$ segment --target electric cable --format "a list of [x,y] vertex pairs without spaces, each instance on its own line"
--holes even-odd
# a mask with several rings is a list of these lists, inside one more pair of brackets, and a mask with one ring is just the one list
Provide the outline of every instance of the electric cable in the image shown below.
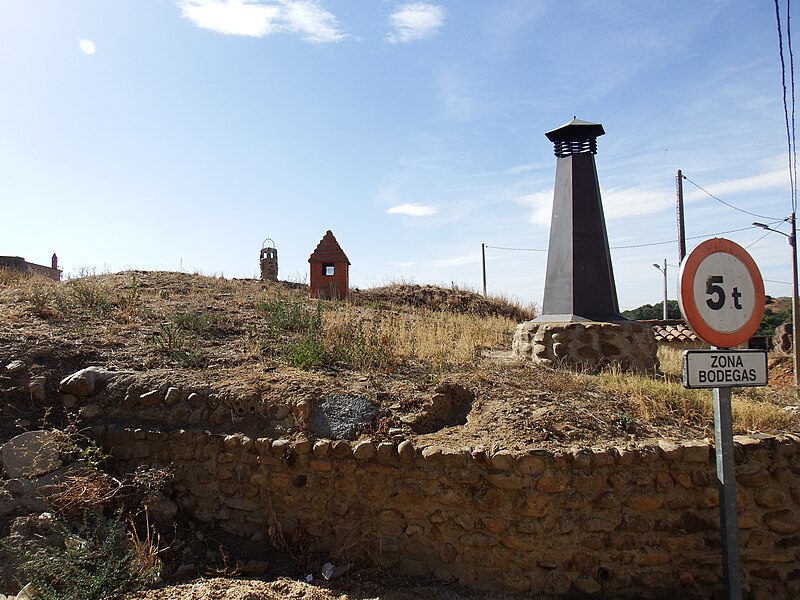
[[687,177],[688,176],[683,175],[683,179],[684,179],[705,193],[712,198],[725,205],[735,210],[745,214],[759,218],[773,220],[780,220],[773,217],[758,214],[742,209],[727,202],[714,195],[709,192],[704,188]]
[[[787,146],[791,201],[793,213],[796,212],[796,192],[795,163],[793,160],[793,142],[792,129],[790,128],[789,111],[787,101],[786,68],[783,47],[784,47],[780,12],[779,0],[774,0],[779,46],[779,55],[781,67],[781,78],[783,94],[783,102],[786,132],[787,136]],[[788,0],[787,1],[787,10],[788,8]]]
[[[669,240],[664,241],[622,246],[612,246],[608,248],[612,250],[617,249],[628,249],[673,244],[678,240]],[[737,229],[718,232],[710,234],[686,237],[687,240],[700,239],[708,238],[726,234],[739,232],[757,228],[752,226]],[[547,249],[525,248],[504,247],[488,245],[484,248],[513,251],[547,252]],[[781,219],[776,222],[781,222]]]

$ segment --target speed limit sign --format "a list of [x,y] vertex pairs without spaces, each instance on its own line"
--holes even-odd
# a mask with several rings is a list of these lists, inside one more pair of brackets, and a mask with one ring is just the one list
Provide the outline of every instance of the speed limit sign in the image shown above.
[[710,344],[719,348],[730,348],[745,342],[756,332],[762,319],[765,302],[764,285],[759,269],[744,248],[729,240],[721,238],[714,238],[703,242],[691,252],[681,265],[679,276],[679,303],[682,314],[697,335]]

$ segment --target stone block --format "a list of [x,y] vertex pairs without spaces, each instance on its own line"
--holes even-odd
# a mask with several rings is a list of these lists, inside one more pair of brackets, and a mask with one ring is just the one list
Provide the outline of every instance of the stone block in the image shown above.
[[638,511],[654,511],[660,509],[663,503],[660,497],[658,497],[652,494],[636,494],[627,498],[624,503],[627,508]]
[[331,443],[329,440],[320,440],[315,442],[313,446],[312,453],[314,456],[319,458],[326,457],[330,451]]
[[538,491],[549,494],[562,492],[567,488],[568,480],[565,476],[553,474],[544,474],[538,478],[535,486]]
[[490,473],[483,476],[492,485],[498,488],[506,490],[522,490],[525,479],[516,475],[510,474],[498,474]]
[[326,460],[317,459],[313,459],[309,461],[309,470],[316,472],[328,472],[333,470],[333,466],[330,461]]
[[331,455],[337,458],[352,458],[352,447],[350,443],[344,440],[336,440],[332,442],[330,452]]
[[139,395],[139,401],[141,405],[149,407],[157,405],[163,401],[163,396],[161,391],[157,390],[152,390]]
[[615,465],[617,454],[616,450],[612,448],[609,448],[593,452],[592,462],[594,467],[607,467]]
[[508,451],[499,451],[492,455],[491,462],[492,467],[497,470],[507,472],[512,470],[514,463],[514,455]]
[[771,531],[783,535],[793,534],[800,530],[800,519],[797,513],[789,509],[782,510],[766,513],[763,517],[763,521]]
[[499,587],[502,591],[514,594],[521,594],[527,592],[531,589],[531,581],[529,577],[518,569],[511,568],[509,569],[504,569],[498,572],[496,577],[496,581]]
[[518,513],[524,516],[539,518],[548,514],[554,503],[551,497],[539,494],[525,497],[517,511]]
[[6,476],[10,478],[32,478],[53,471],[62,465],[59,455],[64,437],[59,432],[40,430],[34,431],[28,431],[14,437],[3,445],[0,451],[3,461],[3,466]]
[[353,456],[359,460],[367,460],[373,458],[376,453],[376,446],[371,440],[366,440],[354,444],[353,449]]
[[546,464],[544,460],[538,456],[524,455],[518,458],[516,462],[516,468],[519,473],[526,476],[537,476],[543,473],[546,468]]
[[169,387],[166,392],[164,399],[165,406],[172,406],[178,403],[182,398],[182,394],[179,388],[175,387]]
[[377,446],[377,456],[379,460],[388,462],[393,460],[397,456],[397,452],[394,444],[390,442],[380,442]]
[[683,459],[683,447],[679,444],[666,440],[659,440],[658,443],[659,452],[662,458],[663,458],[669,462],[679,461]]
[[757,490],[754,497],[756,504],[765,508],[776,508],[785,505],[787,501],[787,497],[785,492],[775,487],[770,487]]
[[688,441],[682,442],[683,450],[683,460],[687,462],[698,463],[705,463],[709,461],[710,453],[710,445],[704,440],[692,440]]
[[399,444],[397,449],[399,457],[401,462],[408,463],[413,461],[416,455],[416,451],[413,444],[410,440],[404,440]]

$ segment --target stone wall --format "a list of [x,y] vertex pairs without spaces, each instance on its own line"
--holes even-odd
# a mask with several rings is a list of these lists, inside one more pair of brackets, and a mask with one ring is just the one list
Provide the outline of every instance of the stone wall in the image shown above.
[[533,320],[518,324],[512,342],[512,352],[514,356],[531,360],[542,364],[575,367],[584,370],[595,371],[612,365],[624,371],[646,374],[658,372],[657,345],[652,327],[636,321],[601,322],[590,321],[582,322],[541,322]]
[[[171,492],[180,514],[223,531],[265,545],[272,517],[280,523],[290,549],[350,560],[368,560],[407,574],[455,581],[465,587],[574,596],[707,598],[721,589],[721,557],[718,506],[713,450],[707,441],[665,442],[633,448],[577,449],[562,453],[532,450],[522,454],[476,449],[415,448],[410,441],[391,443],[270,439],[210,432],[149,430],[100,425],[93,429],[124,471],[141,464],[172,465],[175,475]],[[736,437],[739,519],[744,588],[752,598],[795,598],[800,594],[800,437]]]
[[48,267],[33,263],[27,262],[23,257],[7,256],[0,256],[0,269],[7,269],[27,274],[38,274],[56,281],[61,281],[62,271],[57,268],[57,264],[54,257],[53,267]]

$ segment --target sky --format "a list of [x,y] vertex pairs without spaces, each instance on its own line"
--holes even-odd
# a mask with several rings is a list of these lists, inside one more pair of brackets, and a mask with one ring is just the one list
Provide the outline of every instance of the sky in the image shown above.
[[785,236],[752,227],[752,221],[772,223],[785,233],[792,208],[778,33],[774,3],[736,0],[675,0],[671,2],[520,0],[411,2],[375,0],[0,0],[0,253],[47,265],[54,251],[67,276],[134,269],[180,271],[232,277],[257,277],[260,247],[268,237],[278,250],[280,279],[308,282],[308,258],[326,231],[331,229],[351,262],[350,286],[364,288],[405,281],[482,289],[481,244],[485,244],[487,291],[527,304],[542,302],[556,161],[545,133],[576,117],[604,125],[596,159],[620,309],[661,301],[664,277],[652,264],[667,261],[669,299],[677,299],[676,172],[683,171],[687,247],[721,234],[747,248],[763,274],[767,295],[791,295],[791,252]]

